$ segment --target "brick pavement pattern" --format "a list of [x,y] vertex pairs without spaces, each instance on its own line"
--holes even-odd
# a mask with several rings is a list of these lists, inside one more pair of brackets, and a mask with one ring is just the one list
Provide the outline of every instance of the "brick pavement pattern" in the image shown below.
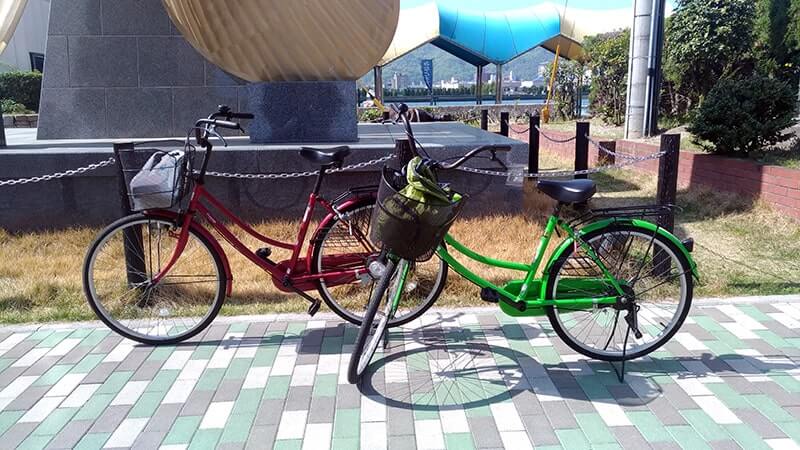
[[658,353],[629,364],[627,379],[620,384],[610,364],[586,360],[557,339],[545,320],[508,318],[490,311],[471,313],[440,311],[428,314],[407,328],[391,331],[389,345],[375,360],[361,387],[346,384],[345,370],[357,329],[336,320],[284,321],[278,316],[264,322],[216,324],[187,344],[157,348],[140,346],[100,328],[45,328],[31,332],[0,330],[0,447],[34,449],[98,448],[173,449],[198,448],[247,449],[467,449],[471,448],[660,449],[800,448],[800,304],[779,303],[696,307],[682,331]]

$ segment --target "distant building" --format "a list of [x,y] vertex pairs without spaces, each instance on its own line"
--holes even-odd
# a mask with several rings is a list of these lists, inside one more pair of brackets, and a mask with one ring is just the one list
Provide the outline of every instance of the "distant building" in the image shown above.
[[405,89],[408,85],[408,78],[405,74],[395,72],[392,78],[391,85],[392,90],[400,90]]
[[460,89],[461,85],[461,82],[454,77],[451,77],[451,79],[449,82],[444,80],[441,81],[440,86],[442,89],[447,90],[455,90]]
[[[50,6],[51,0],[28,0],[24,10],[15,30],[8,30],[11,37],[7,45],[0,55],[0,72],[15,70],[34,70],[43,71],[48,28]],[[0,21],[13,19],[10,17],[4,17]],[[13,2],[18,0],[10,0]]]

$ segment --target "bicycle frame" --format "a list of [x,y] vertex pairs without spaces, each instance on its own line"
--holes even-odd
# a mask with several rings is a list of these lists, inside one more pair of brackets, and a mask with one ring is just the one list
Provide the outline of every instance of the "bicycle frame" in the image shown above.
[[[307,257],[301,258],[300,256],[316,206],[320,205],[331,214],[341,217],[334,205],[318,195],[320,181],[309,197],[308,203],[300,225],[297,240],[293,243],[282,242],[259,233],[228,209],[199,183],[195,185],[186,213],[178,217],[181,227],[175,251],[166,265],[152,280],[155,285],[172,269],[184,250],[192,227],[202,227],[198,218],[209,224],[235,249],[249,260],[271,275],[275,286],[286,292],[303,292],[316,289],[321,279],[329,286],[333,286],[352,283],[358,279],[360,275],[367,272],[366,268],[359,268],[365,255],[374,253],[374,249],[368,238],[357,233],[355,237],[371,252],[336,255],[325,260],[324,267],[333,269],[313,274],[311,255],[314,246],[309,246]],[[278,263],[266,258],[261,258],[236,237],[229,227],[224,224],[226,220],[242,230],[248,235],[265,244],[286,250],[291,251],[291,259]],[[212,208],[220,213],[225,220],[220,220],[212,211]],[[346,207],[348,202],[341,206]]]
[[[491,289],[499,295],[501,309],[508,314],[518,316],[535,316],[545,314],[545,307],[552,306],[586,309],[602,305],[615,305],[625,293],[619,281],[614,277],[589,245],[577,238],[577,233],[569,224],[552,215],[549,219],[531,265],[487,257],[466,247],[449,234],[445,238],[445,244],[438,249],[437,254],[454,270],[469,281],[484,289]],[[590,298],[574,297],[558,299],[548,299],[546,277],[536,278],[543,261],[545,253],[557,228],[563,230],[600,268],[605,278],[601,279],[591,278],[578,278],[562,280],[567,290],[590,291],[592,287],[603,288],[604,293],[610,284],[618,295],[609,295]],[[498,286],[468,269],[453,256],[448,247],[472,260],[484,265],[525,273],[525,279],[510,282],[503,287]]]

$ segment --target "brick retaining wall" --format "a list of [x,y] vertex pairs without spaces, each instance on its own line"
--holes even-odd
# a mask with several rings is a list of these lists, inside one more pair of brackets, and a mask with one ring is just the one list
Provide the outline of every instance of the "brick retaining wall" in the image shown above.
[[[761,165],[751,161],[713,155],[681,151],[678,186],[688,189],[699,185],[742,195],[763,201],[794,219],[800,220],[800,170],[768,165]],[[658,145],[622,140],[617,140],[617,151],[639,156],[649,155],[658,151]],[[567,158],[574,158],[574,142],[564,143],[554,143],[543,138],[540,140],[542,149],[562,155]],[[651,172],[658,172],[658,160],[651,160],[630,167],[635,170]],[[557,139],[564,139],[575,135],[570,133],[547,131],[547,135]],[[590,165],[597,164],[597,150],[590,146]],[[529,135],[512,132],[510,137],[527,142]]]

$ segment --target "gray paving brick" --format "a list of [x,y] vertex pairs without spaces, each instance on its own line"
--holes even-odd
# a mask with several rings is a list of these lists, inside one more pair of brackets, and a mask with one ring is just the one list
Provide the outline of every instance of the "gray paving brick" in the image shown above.
[[681,448],[677,443],[673,442],[656,442],[651,444],[652,448],[656,450],[680,450]]
[[132,407],[126,405],[124,406],[110,406],[100,415],[91,428],[90,432],[95,433],[113,433],[119,425],[125,418]]
[[308,349],[302,349],[296,360],[296,365],[313,365],[318,363],[319,359],[319,355],[321,351],[321,347],[315,347]]
[[628,385],[617,385],[613,386],[608,386],[607,388],[609,392],[619,405],[628,410],[647,410],[646,400],[641,399]]
[[770,382],[764,382],[762,383],[754,383],[755,386],[762,392],[772,398],[780,407],[796,406],[800,406],[800,394],[787,392],[785,389],[776,383]]
[[668,399],[669,403],[675,408],[679,410],[688,409],[694,409],[698,408],[697,404],[690,397],[682,388],[675,383],[669,383],[661,386],[664,394],[664,398]]
[[414,435],[414,418],[413,411],[409,409],[394,407],[389,407],[387,410],[387,433],[391,436],[395,436]]
[[758,411],[754,409],[738,409],[734,412],[740,419],[754,430],[762,439],[785,438],[786,436],[774,423],[764,416]]
[[168,433],[164,430],[159,432],[145,432],[140,434],[136,439],[131,449],[134,450],[157,450]]
[[579,427],[572,412],[571,412],[565,401],[554,401],[552,402],[546,402],[542,403],[545,414],[553,428],[558,429],[574,429]]
[[544,446],[557,445],[559,444],[559,440],[553,429],[548,421],[546,416],[542,414],[543,415],[522,415],[521,418],[529,436],[534,446]]
[[56,356],[47,356],[41,358],[28,368],[24,373],[24,375],[29,376],[40,376],[47,372],[51,368],[57,363],[59,362],[60,357]]
[[281,414],[284,408],[285,400],[283,399],[264,399],[261,403],[254,422],[254,426],[273,425],[277,426],[280,420]]
[[137,347],[132,350],[120,364],[117,370],[120,371],[136,371],[151,353],[153,349],[146,347]]
[[244,381],[243,379],[223,379],[215,393],[212,401],[216,402],[223,401],[235,401],[239,395]]
[[312,397],[308,419],[308,423],[332,423],[334,419],[336,401],[335,397]]
[[267,330],[270,323],[264,322],[258,322],[249,324],[244,336],[247,338],[259,338],[263,337]]
[[204,342],[209,342],[218,341],[224,339],[226,335],[229,328],[229,325],[220,324],[218,325],[214,324],[209,327],[204,338]]
[[[796,330],[791,329],[776,321],[771,321],[763,323],[768,327],[768,329],[776,334],[780,337],[785,338],[795,338],[800,337],[800,333]],[[780,350],[785,350],[784,348]]]
[[121,337],[115,334],[111,333],[104,338],[90,353],[109,353],[122,341]]
[[244,443],[218,443],[216,447],[217,450],[242,450],[244,449],[246,444]]
[[163,361],[152,360],[154,361],[144,361],[133,374],[131,380],[134,381],[145,381],[152,380],[158,373],[163,365]]
[[0,389],[4,388],[10,384],[27,370],[27,368],[21,367],[7,367],[4,371],[0,372]]
[[387,446],[388,450],[416,450],[416,440],[414,435],[407,435],[405,436],[389,436]]
[[761,392],[755,384],[750,382],[742,376],[738,374],[733,374],[725,377],[725,382],[735,391],[740,394],[760,394]]
[[278,425],[268,425],[266,426],[255,426],[251,429],[249,437],[245,448],[249,450],[259,450],[272,448],[275,441]]
[[502,448],[503,444],[493,418],[491,417],[468,417],[468,421],[472,436],[477,448],[481,449],[492,448]]
[[520,415],[540,415],[545,413],[539,401],[534,393],[529,390],[524,390],[520,391],[511,391],[512,400],[517,410]]
[[289,411],[298,410],[308,410],[310,404],[313,387],[309,386],[295,386],[289,388],[285,406],[285,410]]
[[610,427],[610,429],[621,446],[626,449],[646,449],[651,448],[651,446],[638,430],[636,427],[630,426],[622,426],[620,427]]
[[215,391],[199,391],[195,390],[190,394],[179,415],[182,416],[202,416],[205,412],[210,404],[215,393]]
[[716,337],[701,326],[697,324],[691,324],[685,323],[681,328],[681,332],[687,332],[691,334],[696,338],[702,341],[709,341],[716,340]]
[[718,309],[716,308],[704,308],[703,310],[704,314],[718,322],[734,322],[735,320]]
[[97,365],[94,369],[92,369],[82,381],[82,383],[87,384],[94,384],[101,383],[105,382],[108,377],[113,373],[118,365],[118,363],[114,362],[110,362],[106,363],[101,363]]
[[147,424],[144,431],[147,432],[168,432],[172,426],[172,425],[178,416],[183,406],[182,404],[161,404],[158,408]]
[[[660,396],[655,398],[647,405],[650,409],[664,425],[685,425],[686,421],[674,406],[664,397],[664,396]],[[697,404],[692,408],[687,409],[697,409]]]
[[47,449],[54,450],[71,449],[75,447],[81,439],[91,427],[94,422],[91,420],[84,420],[80,421],[72,421],[66,424],[48,445]]
[[27,438],[30,434],[38,425],[38,423],[16,423],[9,428],[2,436],[2,442],[3,448],[11,449],[16,448],[21,442]]
[[3,354],[3,358],[9,358],[18,359],[26,354],[39,343],[35,341],[28,339],[26,339],[7,351]]
[[31,386],[4,408],[4,410],[13,411],[23,411],[31,408],[49,391],[52,386]]
[[741,446],[737,445],[739,444],[732,440],[725,440],[723,441],[713,441],[708,443],[713,450],[741,450]]
[[784,409],[795,417],[800,421],[800,406],[791,406],[784,408]]
[[340,337],[344,335],[344,331],[347,324],[342,323],[338,323],[333,326],[330,325],[326,327],[324,333],[325,337]]
[[348,409],[360,407],[361,395],[356,386],[348,384],[341,384],[337,386],[337,409]]
[[276,322],[271,322],[268,327],[268,331],[273,332],[281,332],[285,331],[288,325],[288,323],[283,321],[274,321]]

